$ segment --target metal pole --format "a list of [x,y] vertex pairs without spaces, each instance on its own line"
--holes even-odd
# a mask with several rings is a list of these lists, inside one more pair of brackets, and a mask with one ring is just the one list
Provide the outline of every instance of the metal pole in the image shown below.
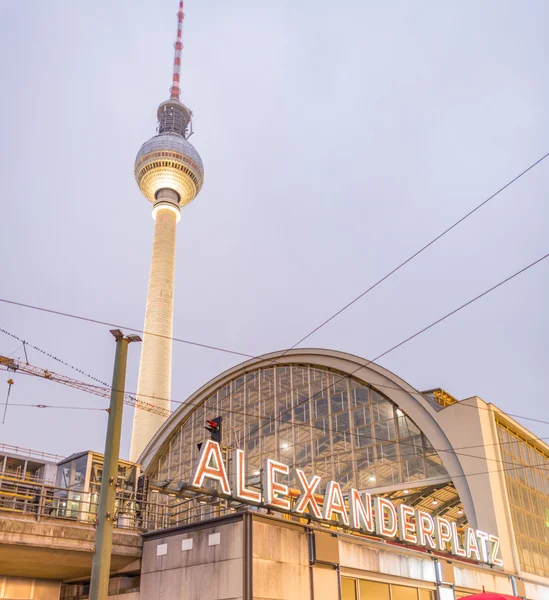
[[95,551],[93,559],[89,596],[89,600],[106,600],[108,597],[115,505],[122,420],[122,413],[125,383],[128,345],[131,341],[142,341],[136,336],[124,336],[120,330],[111,331],[116,340],[116,350],[105,449],[97,518],[97,526],[95,538]]

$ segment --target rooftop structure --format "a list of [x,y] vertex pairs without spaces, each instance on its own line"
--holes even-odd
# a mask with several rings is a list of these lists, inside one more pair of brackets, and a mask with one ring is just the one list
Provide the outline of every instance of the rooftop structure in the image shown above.
[[176,225],[181,217],[181,208],[192,202],[202,187],[204,172],[200,156],[188,139],[192,133],[192,111],[180,101],[180,73],[182,44],[183,0],[179,4],[172,85],[169,99],[161,103],[157,112],[159,133],[143,144],[135,160],[135,178],[143,194],[152,204],[152,214],[155,224],[149,281],[137,392],[137,400],[155,404],[162,411],[145,411],[136,407],[131,441],[130,460],[136,461],[144,448],[167,417],[158,413],[165,410],[169,415],[171,386],[175,259],[176,239]]

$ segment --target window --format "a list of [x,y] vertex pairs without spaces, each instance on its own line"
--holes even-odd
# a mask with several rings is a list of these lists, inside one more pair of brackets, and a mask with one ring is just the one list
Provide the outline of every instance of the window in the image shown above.
[[389,584],[363,580],[358,580],[360,594],[359,598],[363,600],[390,600]]
[[509,429],[504,425],[498,422],[498,434],[502,459],[506,463],[518,465],[516,468],[507,468],[504,472],[521,566],[526,571],[532,574],[549,577],[549,505],[549,457],[523,437]]
[[342,600],[357,600],[356,584],[356,580],[348,578],[343,577],[341,580],[342,594]]
[[341,577],[342,600],[433,600],[434,594],[432,590],[410,586],[399,585],[346,577]]
[[[156,472],[151,469],[151,479],[164,479],[173,477],[176,481],[189,479],[186,470],[196,462],[196,445],[207,437],[204,427],[205,420],[223,413],[223,445],[242,448],[248,453],[247,477],[251,476],[266,458],[281,460],[291,468],[309,468],[324,479],[338,481],[345,489],[352,487],[359,490],[446,476],[446,471],[434,449],[411,419],[387,397],[367,384],[351,377],[306,365],[277,364],[268,368],[259,368],[245,375],[239,374],[216,390],[181,423],[172,443],[170,462],[165,461],[169,448],[159,452],[156,458]],[[549,478],[541,465],[538,476],[532,483],[549,487]],[[173,525],[192,517],[182,509]],[[518,472],[514,482],[519,485]]]
[[418,600],[418,589],[406,586],[395,585],[391,585],[391,590],[392,600]]

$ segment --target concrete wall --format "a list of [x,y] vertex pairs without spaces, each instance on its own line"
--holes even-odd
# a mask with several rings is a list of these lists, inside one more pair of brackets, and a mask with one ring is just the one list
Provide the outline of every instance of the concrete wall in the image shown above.
[[435,566],[432,558],[425,556],[403,553],[399,553],[394,547],[385,549],[381,544],[367,546],[364,542],[352,541],[347,538],[339,537],[340,562],[342,569],[351,569],[435,583],[436,579]]
[[145,538],[143,549],[140,596],[140,600],[241,600],[243,595],[243,522],[224,522],[216,526],[167,532],[163,535]]
[[[313,528],[297,523],[255,514],[249,522],[250,515],[240,515],[145,536],[143,551],[140,597],[133,600],[250,600],[298,600],[337,600],[339,596],[339,573],[348,577],[388,581],[403,585],[434,588],[437,584],[436,557],[421,551],[345,534],[334,534],[322,528]],[[462,591],[480,592],[484,586],[486,591],[512,595],[512,586],[509,574],[483,566],[448,558],[443,560],[441,582],[449,592],[453,584]],[[519,581],[525,585],[527,599],[532,600],[549,600],[549,586]],[[251,579],[246,576],[251,566]],[[251,596],[247,587],[251,580]],[[124,595],[120,600],[131,600]]]
[[56,581],[28,578],[4,577],[0,577],[0,599],[4,600],[59,600],[61,583]]
[[[64,580],[73,579],[89,576],[91,572],[95,532],[93,525],[58,519],[44,519],[37,522],[33,516],[0,514],[0,576],[4,576]],[[141,536],[138,532],[116,529],[113,536],[113,546],[111,564],[112,571],[117,571],[136,561],[141,555]]]
[[[310,582],[308,546],[307,534],[304,528],[297,526],[284,526],[277,522],[254,520],[252,532],[253,544],[253,592],[254,600],[308,600],[310,596]],[[322,587],[319,581],[318,588]]]

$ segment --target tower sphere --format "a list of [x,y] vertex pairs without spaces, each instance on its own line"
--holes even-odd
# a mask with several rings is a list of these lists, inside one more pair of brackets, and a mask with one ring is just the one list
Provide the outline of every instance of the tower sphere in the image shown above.
[[190,110],[178,100],[171,99],[161,104],[158,109],[159,127],[159,134],[145,142],[137,154],[134,171],[136,180],[142,192],[148,200],[155,203],[159,191],[165,189],[173,190],[179,195],[179,207],[187,206],[196,196],[202,187],[204,176],[204,170],[202,161],[196,149],[186,138],[186,134],[191,115]]

